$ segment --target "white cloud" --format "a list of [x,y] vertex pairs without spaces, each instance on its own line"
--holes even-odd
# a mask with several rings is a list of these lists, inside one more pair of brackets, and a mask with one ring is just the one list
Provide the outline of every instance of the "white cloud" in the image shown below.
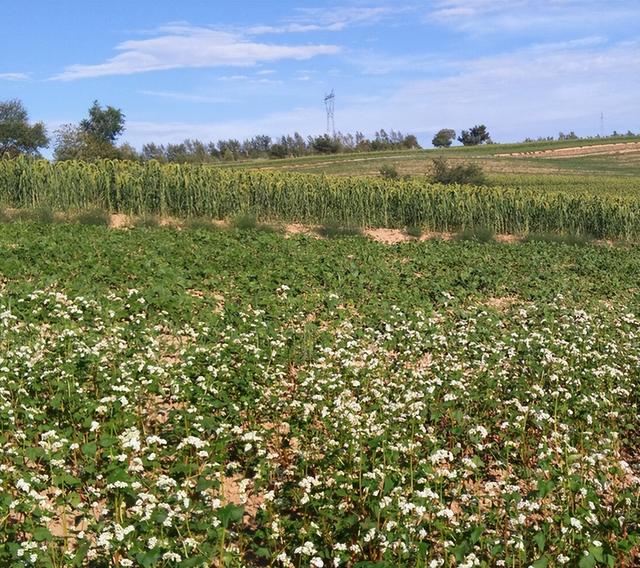
[[[426,140],[441,127],[467,128],[477,123],[486,123],[496,141],[510,141],[571,130],[585,134],[598,132],[600,111],[604,112],[609,130],[637,130],[638,124],[629,121],[638,116],[639,105],[636,94],[640,91],[640,42],[627,42],[603,46],[594,37],[582,40],[557,44],[544,44],[514,52],[457,63],[456,71],[445,77],[406,81],[384,97],[352,99],[338,91],[336,102],[336,126],[343,131],[362,131],[369,134],[381,127],[399,129],[406,132],[423,133]],[[263,132],[273,136],[298,130],[304,135],[324,132],[325,116],[322,104],[264,116],[259,119],[224,121],[207,124],[175,123],[168,124],[128,123],[128,133],[136,144],[150,140],[177,141],[190,136],[211,139],[231,137],[244,138]]]
[[15,72],[8,72],[6,73],[0,73],[0,80],[15,81],[25,81],[30,78],[29,74],[25,73]]
[[184,25],[173,25],[160,28],[156,36],[148,39],[125,41],[115,48],[121,53],[103,63],[86,65],[78,64],[69,67],[52,79],[66,81],[94,77],[117,75],[127,75],[151,71],[185,68],[245,67],[260,63],[287,59],[298,60],[306,60],[319,55],[336,55],[341,49],[335,45],[289,45],[253,42],[239,34],[207,28]]

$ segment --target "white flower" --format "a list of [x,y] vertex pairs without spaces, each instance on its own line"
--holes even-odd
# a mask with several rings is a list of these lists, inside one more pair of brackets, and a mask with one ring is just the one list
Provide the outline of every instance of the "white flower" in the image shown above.
[[310,566],[314,568],[323,568],[324,564],[324,563],[322,559],[318,557],[313,557],[310,562]]

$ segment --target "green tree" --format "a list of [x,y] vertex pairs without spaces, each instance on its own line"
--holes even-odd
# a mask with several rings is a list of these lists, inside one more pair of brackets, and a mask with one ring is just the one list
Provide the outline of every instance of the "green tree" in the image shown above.
[[466,146],[470,146],[479,145],[483,143],[491,143],[491,139],[489,134],[485,125],[477,125],[468,130],[463,130],[458,138],[461,143]]
[[80,127],[82,131],[96,140],[113,144],[117,137],[121,135],[125,128],[125,117],[121,110],[110,106],[103,109],[96,99],[89,111],[89,117],[80,121]]
[[48,146],[49,142],[44,124],[39,122],[30,125],[28,114],[22,102],[16,99],[0,102],[0,157],[13,157],[23,154],[35,156],[39,156],[39,149]]
[[323,154],[338,153],[340,150],[340,145],[337,139],[326,134],[312,139],[311,143],[312,147],[315,152]]
[[132,159],[133,154],[131,146],[126,146],[121,149],[116,147],[115,140],[124,130],[124,115],[121,110],[110,106],[103,109],[96,100],[90,109],[88,118],[84,119],[77,125],[70,124],[64,125],[56,131],[56,141],[54,153],[54,158],[59,161],[75,159],[79,160],[92,161],[100,159]]
[[92,137],[85,132],[80,126],[72,124],[67,124],[62,126],[55,132],[56,138],[55,137],[54,159],[57,161],[76,160],[93,161],[101,159],[116,159],[121,158],[121,154],[118,148],[112,143]]
[[450,147],[452,143],[455,138],[456,134],[455,130],[451,129],[440,129],[436,134],[432,140],[432,145],[435,147]]

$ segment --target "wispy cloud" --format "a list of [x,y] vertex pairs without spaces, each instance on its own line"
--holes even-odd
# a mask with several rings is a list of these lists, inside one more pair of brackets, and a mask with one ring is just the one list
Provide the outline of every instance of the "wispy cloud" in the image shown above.
[[332,6],[325,8],[299,8],[296,15],[280,24],[274,25],[261,25],[249,27],[243,30],[246,34],[252,35],[275,34],[289,34],[325,31],[335,32],[342,31],[350,27],[378,24],[381,20],[406,12],[408,8],[397,4],[382,6]]
[[340,49],[337,45],[290,45],[254,42],[239,34],[202,27],[183,25],[173,25],[160,28],[156,36],[148,39],[126,41],[115,47],[119,54],[103,63],[86,65],[76,64],[66,68],[63,72],[53,77],[54,80],[67,81],[95,77],[117,75],[127,75],[145,72],[184,68],[247,67],[263,62],[271,62],[281,60],[305,60],[321,55],[331,55],[339,53]]
[[199,94],[187,93],[168,91],[140,90],[139,93],[144,95],[166,99],[187,102],[215,104],[221,104],[233,102],[233,99],[216,96]]
[[613,24],[640,18],[640,4],[635,0],[619,0],[603,2],[599,0],[436,0],[432,9],[428,10],[426,19],[464,31],[479,34],[502,32],[516,32],[537,29],[561,29],[578,28],[583,29]]
[[377,23],[382,20],[406,11],[407,7],[397,3],[378,6],[329,6],[321,8],[298,8],[298,15],[291,20],[295,24],[306,26],[312,25],[322,28],[336,31],[357,25],[369,25]]
[[0,80],[13,81],[24,81],[29,80],[30,76],[28,73],[14,72],[8,72],[6,73],[0,73]]

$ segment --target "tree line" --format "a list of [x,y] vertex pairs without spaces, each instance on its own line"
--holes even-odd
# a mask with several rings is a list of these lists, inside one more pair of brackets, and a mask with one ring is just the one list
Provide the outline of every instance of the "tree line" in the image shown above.
[[[139,151],[129,144],[116,142],[125,130],[125,116],[121,109],[110,106],[103,107],[96,100],[88,110],[87,116],[77,124],[65,124],[55,131],[53,139],[53,156],[56,161],[75,160],[92,161],[105,158],[138,161],[156,160],[162,162],[189,163],[210,163],[222,161],[230,162],[249,159],[298,157],[319,154],[414,149],[421,148],[415,135],[381,129],[371,138],[366,137],[362,132],[304,137],[298,133],[277,138],[262,134],[245,140],[231,139],[206,142],[195,139],[187,139],[182,142],[165,144],[147,143]],[[0,101],[0,158],[22,155],[39,156],[40,149],[48,147],[51,141],[42,122],[31,123],[26,109],[20,100]],[[432,139],[432,145],[438,148],[450,147],[455,139],[465,146],[473,146],[493,143],[486,126],[482,124],[463,130],[456,138],[456,131],[448,128],[440,129]],[[629,130],[624,136],[615,131],[611,136],[594,136],[585,139],[636,136]],[[558,140],[580,139],[572,130],[568,135],[560,131]],[[553,141],[554,137],[546,137],[536,141]],[[524,142],[534,141],[528,138]]]
[[[205,163],[263,158],[278,158],[297,157],[316,154],[327,154],[408,149],[421,149],[416,136],[411,134],[406,135],[398,131],[381,129],[370,139],[361,132],[302,137],[298,132],[274,139],[267,135],[260,135],[244,140],[230,139],[207,142],[194,139],[187,139],[180,143],[159,144],[147,143],[139,151],[129,144],[116,144],[125,129],[125,116],[121,109],[110,106],[104,107],[96,100],[88,111],[88,116],[77,124],[65,124],[54,132],[53,143],[53,156],[56,161],[77,160],[92,161],[105,158],[139,161],[156,160],[162,162],[189,163]],[[19,100],[0,102],[0,157],[14,157],[21,154],[39,156],[40,149],[48,147],[51,141],[42,122],[30,123],[27,111]]]

